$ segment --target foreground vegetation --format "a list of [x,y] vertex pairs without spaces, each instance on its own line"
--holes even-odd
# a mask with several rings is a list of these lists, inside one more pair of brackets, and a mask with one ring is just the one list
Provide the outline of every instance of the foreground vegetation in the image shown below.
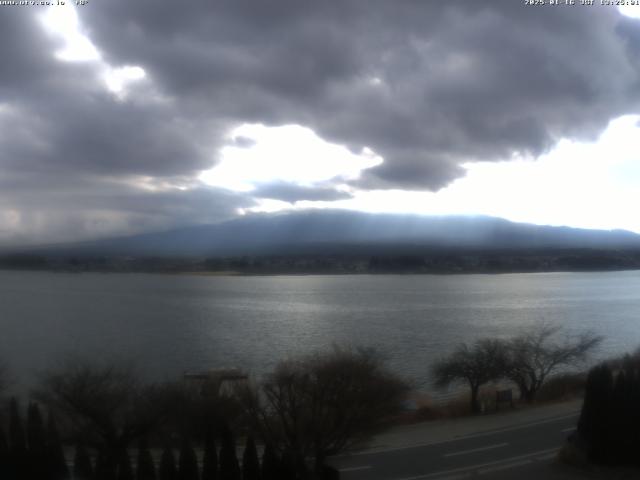
[[[8,443],[0,431],[0,477],[18,480],[68,479],[72,470],[74,479],[117,480],[139,479],[188,480],[221,478],[229,480],[337,478],[337,472],[325,464],[325,457],[336,454],[366,438],[380,427],[386,419],[402,410],[409,387],[405,382],[386,368],[381,358],[371,350],[336,348],[330,352],[284,361],[259,384],[244,383],[226,394],[204,383],[176,382],[144,384],[130,368],[73,361],[43,375],[28,407],[26,435],[22,426],[22,415],[17,401],[13,399],[2,423],[8,434]],[[66,467],[57,424],[65,445],[75,445],[73,468]],[[38,404],[44,406],[49,413],[48,427],[44,429]],[[236,438],[245,445],[241,463],[236,455]],[[259,457],[256,439],[262,447]],[[132,467],[131,454],[137,459]]]
[[585,333],[574,339],[569,338],[557,339],[561,330],[557,327],[544,323],[529,331],[508,339],[480,339],[471,345],[461,344],[453,353],[432,365],[432,373],[437,386],[444,387],[456,382],[466,382],[470,389],[470,410],[474,413],[481,413],[481,407],[479,399],[480,388],[487,383],[503,380],[509,381],[517,387],[522,402],[533,403],[547,380],[560,369],[573,366],[585,360],[590,353],[598,346],[602,338],[592,333]]
[[[220,478],[229,480],[338,478],[338,473],[326,465],[327,458],[359,445],[405,410],[410,385],[387,368],[381,356],[371,349],[336,348],[332,350],[283,361],[259,382],[237,381],[232,389],[220,389],[220,383],[210,378],[145,384],[131,367],[73,359],[42,375],[25,412],[14,398],[0,417],[0,477],[12,480],[70,479],[97,480],[207,480]],[[532,403],[558,370],[583,360],[602,339],[589,333],[574,339],[560,339],[558,329],[545,325],[507,340],[482,339],[470,345],[463,344],[432,367],[438,386],[463,381],[470,387],[470,412],[479,413],[479,389],[492,380],[507,379],[518,388],[522,402]],[[615,384],[615,392],[637,389],[638,372],[628,370]],[[589,406],[602,404],[594,392],[592,373],[588,391]],[[241,461],[238,455],[237,444],[243,445]],[[45,423],[41,408],[48,413]],[[580,420],[586,426],[594,421]]]
[[576,432],[570,439],[570,449],[582,456],[588,461],[596,464],[640,467],[640,456],[638,456],[638,445],[640,445],[640,350],[634,354],[626,356],[621,359],[605,362],[590,370],[587,380],[584,401]]

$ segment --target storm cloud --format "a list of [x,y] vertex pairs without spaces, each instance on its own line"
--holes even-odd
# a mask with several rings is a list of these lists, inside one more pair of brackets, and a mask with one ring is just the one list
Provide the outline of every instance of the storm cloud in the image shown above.
[[[564,139],[595,139],[612,118],[640,110],[640,22],[621,16],[615,8],[585,7],[525,7],[519,2],[331,0],[321,2],[236,0],[175,2],[109,0],[77,7],[81,30],[101,52],[99,61],[60,61],[54,54],[65,44],[42,27],[39,7],[0,7],[0,217],[3,221],[0,241],[65,239],[65,235],[83,238],[223,220],[254,204],[256,198],[327,201],[348,198],[346,190],[275,182],[241,194],[201,183],[199,173],[216,165],[230,129],[249,122],[273,126],[296,124],[310,128],[325,140],[358,152],[366,147],[385,159],[380,165],[364,170],[360,177],[347,182],[351,189],[438,190],[464,174],[463,162],[504,161],[518,156],[536,158]],[[105,88],[103,76],[106,67],[138,66],[147,76],[129,85],[121,96]],[[235,143],[249,149],[251,142],[241,138]]]

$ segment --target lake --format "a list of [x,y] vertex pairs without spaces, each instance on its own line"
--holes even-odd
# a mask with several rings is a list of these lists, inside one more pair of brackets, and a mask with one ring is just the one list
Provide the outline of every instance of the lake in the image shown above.
[[601,359],[640,347],[640,272],[552,273],[485,275],[206,276],[184,275],[61,273],[0,271],[0,357],[8,364],[20,388],[31,383],[35,374],[71,354],[101,358],[120,358],[133,361],[150,378],[170,378],[187,371],[228,366],[244,367],[257,377],[283,358],[335,345],[350,344],[376,347],[387,356],[390,366],[429,390],[428,368],[433,360],[451,351],[458,343],[485,337],[507,337],[544,320],[562,326],[570,336],[589,329],[606,337],[596,356]]

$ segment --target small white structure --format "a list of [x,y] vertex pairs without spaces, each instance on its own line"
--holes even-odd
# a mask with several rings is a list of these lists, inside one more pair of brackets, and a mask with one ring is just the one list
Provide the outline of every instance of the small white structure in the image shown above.
[[197,385],[201,394],[206,395],[211,394],[216,395],[220,395],[224,393],[228,393],[228,389],[239,382],[246,382],[248,379],[248,374],[243,370],[236,368],[220,368],[216,369],[211,369],[199,372],[185,372],[184,377],[185,381],[192,382]]

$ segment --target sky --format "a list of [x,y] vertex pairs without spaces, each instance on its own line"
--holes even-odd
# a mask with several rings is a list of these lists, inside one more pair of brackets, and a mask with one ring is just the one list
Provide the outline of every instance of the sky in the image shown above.
[[173,2],[154,0],[92,0],[47,6],[37,2],[0,2],[0,245],[33,244],[105,237],[222,221],[253,213],[319,208],[426,214],[484,214],[529,223],[640,231],[640,41],[640,7],[561,5],[528,5],[519,0],[463,1],[368,0],[276,1],[234,0]]

